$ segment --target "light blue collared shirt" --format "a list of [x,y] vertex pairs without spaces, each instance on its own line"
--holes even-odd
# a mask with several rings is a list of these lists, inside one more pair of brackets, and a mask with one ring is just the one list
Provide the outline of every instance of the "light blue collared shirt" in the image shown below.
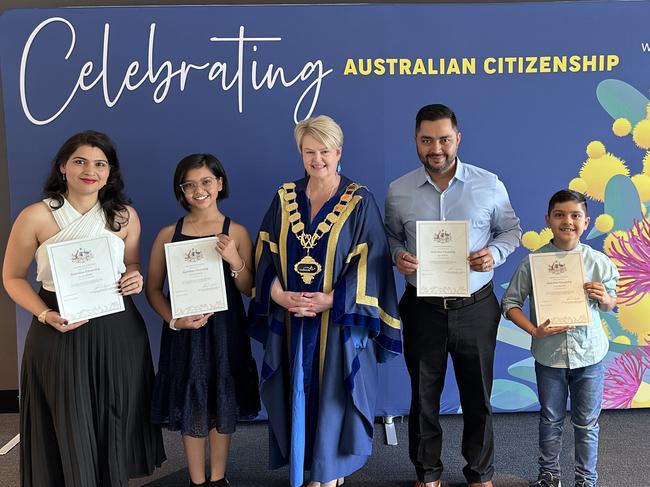
[[[491,250],[495,263],[494,267],[501,265],[509,254],[518,247],[521,234],[519,220],[512,207],[505,187],[495,174],[475,166],[463,163],[457,157],[456,162],[456,171],[447,188],[443,192],[436,186],[423,166],[402,176],[390,184],[385,205],[385,227],[394,262],[397,253],[405,250],[414,255],[416,254],[416,221],[421,220],[469,220],[469,245],[470,253],[487,247]],[[493,271],[485,272],[470,271],[470,292],[474,293],[492,279]],[[416,287],[416,273],[405,277],[409,283]]]
[[[578,326],[566,332],[541,338],[532,338],[531,352],[536,361],[543,365],[550,367],[575,369],[595,364],[601,361],[607,353],[609,345],[608,339],[602,327],[597,300],[590,299],[591,326]],[[537,326],[529,258],[525,257],[522,261],[516,271],[502,299],[502,310],[504,315],[512,308],[523,308],[526,298],[530,298],[530,321]],[[607,256],[585,244],[580,243],[573,251],[582,251],[587,282],[602,282],[609,294],[614,297],[619,274],[617,268]],[[552,242],[537,250],[536,253],[561,252]]]

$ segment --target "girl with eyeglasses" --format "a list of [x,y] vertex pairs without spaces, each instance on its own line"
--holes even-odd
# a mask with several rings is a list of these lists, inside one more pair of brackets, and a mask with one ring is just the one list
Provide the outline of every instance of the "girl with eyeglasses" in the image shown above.
[[[173,189],[178,202],[188,213],[174,224],[162,228],[152,246],[146,286],[146,295],[151,305],[165,322],[162,333],[158,372],[155,381],[152,408],[152,421],[168,429],[181,432],[190,476],[190,486],[222,487],[228,485],[225,471],[231,435],[238,419],[249,419],[256,416],[260,408],[257,371],[246,332],[246,321],[242,294],[251,295],[253,281],[251,237],[243,226],[233,222],[218,209],[218,201],[228,197],[228,181],[220,161],[211,154],[192,154],[181,160],[175,171]],[[166,272],[165,243],[183,241],[215,235],[219,238],[215,247],[223,261],[228,309],[222,312],[199,314],[173,320],[169,297],[164,294]],[[205,479],[205,454],[206,438],[210,449],[210,477]]]

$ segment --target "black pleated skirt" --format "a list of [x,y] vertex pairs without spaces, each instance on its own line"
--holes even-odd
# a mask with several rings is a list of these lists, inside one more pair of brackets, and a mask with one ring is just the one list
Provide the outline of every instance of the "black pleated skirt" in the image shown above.
[[[149,412],[154,374],[147,331],[143,320],[130,297],[125,297],[125,311],[94,319],[71,332],[61,333],[49,325],[43,325],[34,317],[26,339],[21,376],[21,441],[20,445],[21,483],[22,487],[99,487],[128,486],[128,478],[147,476],[166,459],[160,428],[150,423]],[[56,295],[42,289],[39,293],[49,308],[57,309]]]

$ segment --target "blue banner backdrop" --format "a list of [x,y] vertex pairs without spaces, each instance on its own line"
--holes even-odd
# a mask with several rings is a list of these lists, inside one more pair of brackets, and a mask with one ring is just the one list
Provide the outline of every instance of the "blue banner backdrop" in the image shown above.
[[[190,152],[213,152],[223,161],[234,189],[222,208],[254,234],[276,188],[283,182],[301,177],[302,165],[291,134],[296,121],[313,114],[331,114],[343,127],[346,139],[342,161],[344,174],[370,187],[381,206],[389,181],[419,165],[414,146],[414,116],[419,106],[439,101],[456,110],[463,135],[461,158],[497,173],[506,185],[526,233],[523,246],[496,272],[495,281],[500,294],[520,259],[550,238],[543,219],[549,195],[568,184],[590,196],[590,213],[595,226],[589,236],[591,246],[621,253],[633,260],[650,247],[649,235],[634,228],[635,220],[643,222],[650,193],[650,124],[647,94],[650,52],[647,23],[650,1],[523,4],[280,6],[25,9],[10,11],[0,17],[0,64],[3,86],[12,217],[38,197],[57,147],[72,133],[90,128],[106,132],[117,142],[128,191],[143,223],[142,254],[144,263],[157,230],[183,214],[172,195],[172,173],[177,162]],[[650,330],[647,262],[637,262],[643,272],[631,278],[624,305],[602,317],[611,341],[605,397],[605,407],[650,407]],[[500,327],[493,401],[496,411],[535,410],[538,406],[527,336],[504,319]],[[385,386],[377,414],[406,414],[409,405],[408,380],[402,359],[381,368]],[[154,356],[158,354],[160,323],[141,296],[137,301],[148,322]],[[452,374],[448,375],[442,411],[457,412],[460,405]],[[19,345],[21,350],[30,317],[18,313]]]

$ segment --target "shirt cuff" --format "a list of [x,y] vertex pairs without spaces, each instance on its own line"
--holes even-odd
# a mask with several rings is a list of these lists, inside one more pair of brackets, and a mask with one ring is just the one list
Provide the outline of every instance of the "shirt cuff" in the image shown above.
[[396,263],[398,253],[403,252],[408,252],[408,250],[404,247],[397,247],[392,253],[392,257],[393,263]]
[[513,302],[508,303],[502,302],[501,307],[502,314],[504,318],[508,319],[506,315],[508,311],[514,308],[517,308],[522,309],[523,305],[519,305],[516,303],[511,303]]
[[505,261],[500,250],[497,246],[492,245],[488,245],[487,248],[490,249],[494,262],[494,266],[495,268],[501,265]]

